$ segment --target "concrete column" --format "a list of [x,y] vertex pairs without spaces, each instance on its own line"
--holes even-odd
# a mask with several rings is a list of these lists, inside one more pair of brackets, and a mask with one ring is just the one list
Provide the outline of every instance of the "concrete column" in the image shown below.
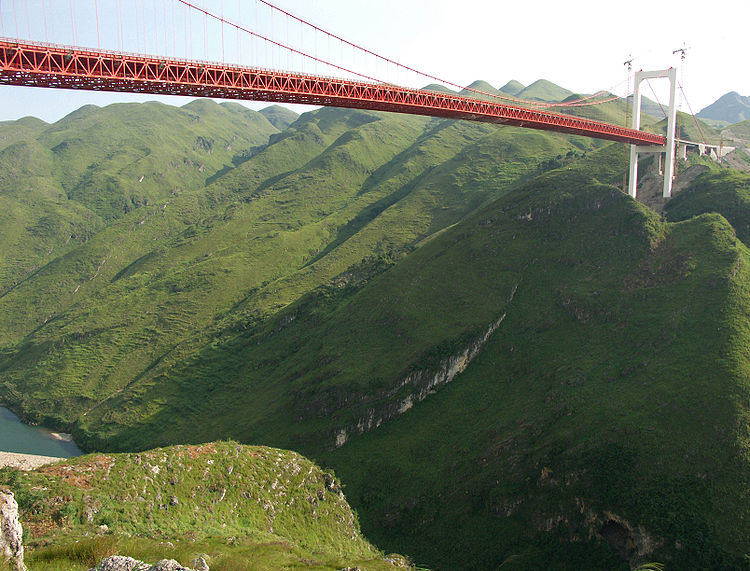
[[674,177],[675,149],[676,111],[677,69],[673,67],[669,69],[670,91],[670,100],[668,113],[667,134],[667,140],[665,152],[664,174],[663,197],[667,198],[671,197],[672,186]]
[[[638,155],[637,146],[633,144],[630,150],[630,161],[628,185],[628,192],[631,197],[637,198]],[[631,128],[635,130],[640,130],[641,102],[639,72],[637,72],[633,96],[633,107],[631,124]]]

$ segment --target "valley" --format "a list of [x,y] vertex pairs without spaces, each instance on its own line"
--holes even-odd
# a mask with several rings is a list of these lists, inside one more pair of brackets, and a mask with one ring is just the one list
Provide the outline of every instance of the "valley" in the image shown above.
[[[626,145],[512,127],[327,107],[299,115],[276,105],[255,113],[237,104],[198,100],[179,108],[155,103],[85,107],[51,125],[32,118],[0,123],[0,398],[24,420],[67,432],[91,455],[25,474],[5,470],[0,483],[21,492],[22,514],[34,521],[33,569],[69,538],[106,543],[151,557],[166,540],[184,557],[213,549],[222,569],[251,569],[233,561],[271,549],[270,561],[335,569],[354,563],[368,569],[393,568],[383,554],[398,552],[431,569],[628,569],[656,560],[673,569],[748,569],[750,386],[748,174],[692,155],[678,167],[703,167],[659,213],[621,192],[628,159]],[[268,511],[234,513],[251,508],[239,498],[215,500],[232,486],[180,480],[182,497],[142,466],[173,470],[189,457],[194,473],[230,468],[260,487],[247,492],[263,499],[281,461],[290,479],[302,462],[340,502],[322,527],[299,525],[292,510],[284,527],[266,530]],[[553,98],[572,93],[546,81],[527,87],[511,82],[501,89]],[[140,493],[153,518],[130,507],[117,477]],[[80,486],[66,474],[80,472],[97,481]],[[85,516],[93,499],[112,508]],[[193,494],[207,493],[192,521]],[[199,538],[184,536],[194,526],[212,530]],[[54,490],[34,500],[32,491],[42,487]],[[231,554],[230,536],[242,547]],[[741,136],[741,123],[726,128]],[[709,137],[721,133],[702,124]]]

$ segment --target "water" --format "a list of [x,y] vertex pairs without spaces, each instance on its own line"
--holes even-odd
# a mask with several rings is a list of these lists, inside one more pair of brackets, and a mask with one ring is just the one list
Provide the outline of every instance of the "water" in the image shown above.
[[0,407],[0,451],[39,455],[65,458],[75,456],[80,456],[82,452],[73,441],[67,442],[55,438],[50,430],[39,427],[33,427],[22,423],[17,416],[4,407]]

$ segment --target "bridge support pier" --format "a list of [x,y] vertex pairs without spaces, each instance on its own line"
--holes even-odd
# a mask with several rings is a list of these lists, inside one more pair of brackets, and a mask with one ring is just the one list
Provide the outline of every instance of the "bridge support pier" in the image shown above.
[[666,70],[654,71],[638,71],[635,75],[635,85],[633,97],[633,105],[632,128],[636,130],[640,130],[641,102],[640,83],[646,79],[653,79],[668,78],[670,82],[670,100],[667,121],[667,131],[666,136],[667,140],[665,145],[645,146],[631,145],[628,190],[629,195],[636,199],[637,193],[638,159],[640,153],[663,153],[664,157],[663,166],[664,181],[663,186],[663,197],[667,198],[671,197],[676,151],[675,146],[677,69],[673,67]]

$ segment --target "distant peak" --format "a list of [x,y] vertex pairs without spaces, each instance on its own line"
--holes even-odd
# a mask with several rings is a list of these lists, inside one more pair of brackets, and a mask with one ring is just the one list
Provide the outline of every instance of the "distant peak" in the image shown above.
[[522,91],[525,87],[524,85],[516,80],[511,80],[502,87],[500,89],[501,92],[512,95],[516,95]]
[[698,118],[721,120],[730,123],[735,123],[750,119],[750,97],[743,96],[734,90],[725,94],[713,103],[697,113]]
[[516,95],[525,99],[534,99],[546,101],[562,101],[573,93],[569,90],[561,87],[545,79],[538,79]]
[[202,98],[196,99],[182,106],[183,109],[192,111],[200,113],[218,108],[218,103],[217,103],[211,99]]
[[285,129],[299,118],[299,114],[286,107],[278,105],[271,105],[260,110],[259,113],[265,117],[272,125],[281,131]]
[[446,93],[455,94],[455,92],[447,87],[440,84],[430,84],[421,88],[422,90],[427,91],[431,91],[441,93]]
[[467,89],[475,90],[494,94],[498,94],[500,90],[498,90],[487,82],[482,80],[476,80],[468,86],[464,91]]

